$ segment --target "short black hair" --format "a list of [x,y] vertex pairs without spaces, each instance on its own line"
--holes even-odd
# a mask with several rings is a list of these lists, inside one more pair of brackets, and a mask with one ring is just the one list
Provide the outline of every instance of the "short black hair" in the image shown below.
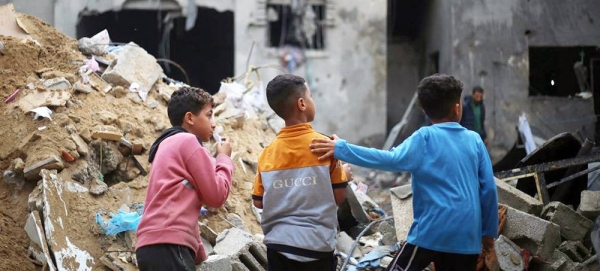
[[480,86],[476,86],[472,89],[472,93],[477,93],[475,92],[484,93],[484,89]]
[[418,86],[418,99],[421,106],[429,118],[434,120],[443,118],[449,115],[453,106],[460,101],[463,85],[460,81],[452,76],[444,74],[436,74],[423,78]]
[[293,111],[293,105],[297,100],[299,98],[303,97],[306,90],[305,83],[305,79],[299,76],[288,74],[278,75],[268,83],[266,90],[267,101],[269,105],[279,117],[286,119],[290,117]]
[[199,88],[185,86],[172,93],[167,109],[170,122],[172,126],[180,126],[183,124],[185,113],[190,112],[195,115],[207,105],[209,104],[214,107],[214,101],[212,96],[207,92]]

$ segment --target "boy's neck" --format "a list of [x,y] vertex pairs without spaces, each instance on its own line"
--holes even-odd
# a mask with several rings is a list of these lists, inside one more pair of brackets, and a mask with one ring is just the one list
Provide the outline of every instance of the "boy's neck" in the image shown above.
[[298,116],[300,117],[292,117],[285,120],[285,124],[286,126],[290,126],[307,123],[309,122],[306,117],[302,116]]
[[433,120],[433,119],[431,120],[432,124],[437,124],[453,122],[458,123],[459,121],[453,118],[442,118],[444,119]]

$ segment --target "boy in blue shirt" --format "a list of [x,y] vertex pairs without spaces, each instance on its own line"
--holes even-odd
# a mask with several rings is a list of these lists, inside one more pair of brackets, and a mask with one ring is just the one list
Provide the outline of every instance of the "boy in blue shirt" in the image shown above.
[[494,253],[494,240],[497,236],[498,222],[497,192],[489,156],[483,142],[478,134],[463,127],[459,124],[462,114],[461,94],[462,90],[462,83],[450,75],[436,74],[423,79],[418,86],[418,96],[419,102],[433,125],[420,128],[401,144],[388,151],[352,145],[334,135],[332,139],[314,139],[310,147],[314,153],[325,153],[318,159],[326,159],[333,156],[337,159],[360,166],[390,171],[409,171],[412,175],[414,221],[411,227],[406,242],[390,266],[388,270],[420,271],[433,262],[437,271],[444,270],[475,270],[479,253],[483,250],[489,253]]

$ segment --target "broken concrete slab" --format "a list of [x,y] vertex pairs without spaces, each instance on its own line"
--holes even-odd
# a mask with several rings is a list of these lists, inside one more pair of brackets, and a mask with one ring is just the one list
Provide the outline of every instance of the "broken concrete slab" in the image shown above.
[[506,214],[506,223],[503,230],[503,235],[511,240],[517,245],[529,251],[534,255],[537,255],[544,259],[550,258],[554,250],[561,243],[560,231],[560,227],[553,223],[510,207],[508,207]]
[[396,232],[396,236],[398,241],[406,241],[410,228],[413,222],[413,216],[412,193],[406,193],[411,191],[411,184],[402,186],[390,189],[393,214]]
[[577,241],[565,241],[559,246],[558,250],[559,250],[564,253],[574,262],[583,262],[588,259],[591,255],[590,256],[590,252],[581,242]]
[[40,216],[38,210],[29,213],[26,224],[24,228],[27,234],[30,239],[36,246],[35,250],[40,250],[36,253],[34,253],[35,259],[42,263],[42,265],[47,266],[50,271],[56,270],[50,254]]
[[204,221],[198,223],[200,228],[201,237],[204,238],[209,241],[212,246],[216,245],[218,234],[206,224],[208,224],[207,220],[205,223]]
[[89,192],[92,194],[97,196],[102,194],[108,190],[108,185],[104,182],[97,178],[93,178],[91,183],[90,186]]
[[69,90],[62,90],[40,91],[35,90],[20,99],[17,104],[18,107],[25,112],[28,112],[35,108],[42,107],[61,107],[66,106],[67,102],[71,99],[71,94]]
[[24,169],[24,175],[26,179],[31,180],[40,180],[40,174],[41,170],[45,169],[50,170],[62,170],[64,167],[64,165],[59,157],[55,155],[50,155],[45,158],[27,165]]
[[35,211],[42,212],[43,210],[43,192],[42,183],[41,180],[38,184],[32,191],[29,195],[28,200],[28,208],[29,212],[33,212]]
[[542,211],[543,207],[543,203],[537,199],[534,198],[505,182],[495,178],[498,194],[498,202],[527,213],[537,216],[539,216]]
[[58,270],[92,270],[95,263],[94,258],[86,251],[77,246],[72,242],[77,240],[70,240],[65,226],[69,221],[69,213],[67,204],[63,198],[65,191],[67,191],[66,181],[60,178],[55,170],[50,171],[43,169],[40,174],[42,176],[44,209],[43,209],[45,233],[47,237],[48,244],[53,254]]
[[69,89],[73,86],[71,84],[66,78],[62,77],[56,77],[58,78],[54,78],[46,80],[45,80],[43,84],[46,89],[46,90],[53,91],[64,91]]
[[118,129],[112,126],[106,125],[101,125],[103,126],[98,126],[94,128],[91,134],[91,138],[94,139],[103,139],[108,140],[115,141],[119,142],[121,140],[122,136],[122,132]]
[[75,143],[77,151],[81,156],[87,156],[89,152],[89,149],[87,143],[76,133],[72,133],[70,136],[74,143]]
[[538,268],[541,271],[573,271],[578,270],[576,264],[565,254],[559,250],[555,250],[550,258],[546,259],[546,263],[541,263]]
[[586,190],[581,192],[581,201],[578,210],[582,215],[591,220],[595,220],[600,214],[600,191],[590,191]]
[[524,270],[524,263],[521,256],[521,248],[504,236],[500,235],[495,241],[494,248],[495,246],[496,253],[501,270],[508,271],[520,271]]
[[230,258],[228,256],[218,255],[211,255],[202,263],[196,267],[196,271],[211,271],[215,270],[224,271],[231,271],[233,270],[232,266],[232,262]]
[[230,222],[237,228],[243,230],[247,232],[250,232],[246,226],[245,225],[240,216],[234,213],[228,213],[226,219]]
[[231,257],[233,259],[238,259],[250,270],[267,270],[267,264],[266,247],[255,240],[251,234],[240,229],[232,228],[221,232],[217,238],[217,243],[214,249],[215,253]]
[[563,238],[575,241],[582,240],[589,231],[593,225],[592,221],[577,213],[570,207],[560,202],[552,202],[545,206],[542,212],[542,217],[551,222],[560,226],[560,233]]
[[93,91],[93,87],[91,85],[82,83],[83,82],[76,82],[73,87],[75,91],[80,93],[89,94]]
[[104,73],[102,77],[105,81],[114,85],[120,85],[128,88],[131,84],[136,83],[140,86],[139,92],[148,92],[164,72],[154,57],[146,52],[145,50],[134,43],[130,43],[122,48],[118,55],[118,58],[114,60]]

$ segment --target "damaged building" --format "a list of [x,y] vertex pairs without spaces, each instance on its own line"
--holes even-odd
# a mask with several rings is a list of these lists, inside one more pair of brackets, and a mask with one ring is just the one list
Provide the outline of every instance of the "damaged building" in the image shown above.
[[490,140],[490,153],[494,161],[500,160],[517,142],[518,117],[525,112],[534,135],[548,139],[561,132],[579,133],[581,139],[600,139],[595,131],[599,100],[589,97],[597,97],[600,90],[599,60],[600,32],[598,26],[600,19],[600,6],[592,0],[575,3],[557,0],[543,1],[490,1],[469,0],[455,1],[432,0],[428,1],[389,1],[388,6],[389,29],[388,50],[388,86],[387,90],[388,128],[400,120],[420,79],[427,75],[438,72],[454,75],[465,84],[463,94],[470,94],[473,87],[480,86],[485,90],[484,103],[486,107],[486,127]]

